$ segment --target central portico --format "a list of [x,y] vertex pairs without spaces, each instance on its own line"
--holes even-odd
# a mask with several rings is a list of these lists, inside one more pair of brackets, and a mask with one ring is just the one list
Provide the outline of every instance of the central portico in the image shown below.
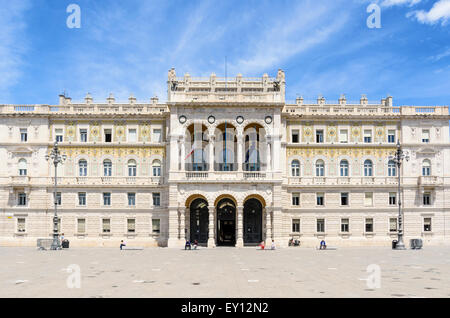
[[[218,246],[254,246],[264,240],[269,242],[281,239],[272,233],[281,233],[281,211],[281,207],[274,206],[272,202],[281,202],[282,171],[281,166],[281,114],[284,104],[285,77],[283,71],[279,71],[276,78],[271,78],[265,73],[262,78],[244,78],[240,75],[234,78],[219,78],[214,74],[206,78],[192,78],[188,73],[182,77],[177,77],[174,69],[170,69],[168,79],[168,106],[170,110],[170,117],[167,124],[169,141],[167,148],[170,160],[169,171],[169,231],[168,246],[184,246],[185,240],[198,241],[200,245],[211,247]],[[280,200],[273,200],[277,195]]]

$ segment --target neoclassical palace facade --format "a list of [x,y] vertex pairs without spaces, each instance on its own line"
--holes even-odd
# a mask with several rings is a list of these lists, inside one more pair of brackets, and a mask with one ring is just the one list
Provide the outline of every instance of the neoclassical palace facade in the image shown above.
[[[275,77],[244,78],[241,74],[234,78],[177,76],[173,68],[168,73],[168,99],[164,104],[155,97],[146,103],[138,102],[132,95],[126,103],[117,102],[111,94],[105,102],[97,103],[88,93],[83,102],[72,102],[71,98],[61,94],[58,105],[0,105],[0,245],[36,245],[36,238],[48,238],[52,236],[54,201],[58,209],[59,229],[73,246],[117,246],[122,239],[132,246],[183,246],[186,239],[197,240],[204,246],[250,246],[274,240],[277,246],[286,247],[291,238],[298,239],[301,246],[316,246],[321,239],[334,246],[388,245],[396,238],[398,226],[398,169],[392,159],[398,140],[408,156],[401,168],[401,196],[404,213],[405,239],[422,238],[425,244],[450,244],[450,156],[448,107],[422,106],[394,106],[390,96],[377,102],[369,102],[364,94],[358,102],[347,101],[344,95],[333,103],[321,97],[312,102],[299,98],[293,103],[285,102],[285,73],[280,69]],[[45,161],[55,142],[67,159],[58,166],[56,195],[54,195],[55,172],[52,162]]]

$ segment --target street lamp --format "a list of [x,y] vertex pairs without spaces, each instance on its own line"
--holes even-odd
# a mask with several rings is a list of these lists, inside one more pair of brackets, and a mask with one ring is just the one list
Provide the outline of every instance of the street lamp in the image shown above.
[[395,249],[398,250],[405,250],[406,248],[403,241],[403,217],[401,204],[401,165],[404,159],[409,162],[409,157],[408,153],[403,151],[399,139],[397,142],[397,149],[394,155],[389,157],[389,160],[394,162],[397,167],[398,183],[398,240]]
[[66,159],[66,155],[61,155],[58,146],[58,142],[56,141],[52,150],[50,154],[45,156],[46,161],[52,160],[55,168],[54,189],[54,206],[53,229],[53,239],[52,244],[50,250],[57,250],[61,249],[61,246],[59,240],[58,228],[57,205],[58,204],[57,199],[57,168],[58,164],[63,164]]

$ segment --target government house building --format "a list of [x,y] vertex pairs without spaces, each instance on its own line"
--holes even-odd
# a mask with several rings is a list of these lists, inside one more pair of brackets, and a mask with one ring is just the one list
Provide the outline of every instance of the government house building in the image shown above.
[[[305,247],[317,246],[323,238],[331,246],[390,246],[392,240],[397,238],[399,198],[403,207],[405,244],[412,238],[422,238],[424,245],[450,244],[450,170],[449,107],[395,105],[391,95],[373,103],[363,95],[358,102],[347,101],[343,94],[337,101],[328,101],[320,95],[316,101],[307,101],[300,97],[290,103],[285,100],[285,71],[279,70],[275,77],[267,76],[246,78],[239,74],[233,78],[217,77],[214,73],[209,77],[177,76],[174,68],[168,71],[167,102],[160,102],[156,96],[143,103],[130,96],[127,102],[117,102],[112,94],[104,101],[98,102],[88,93],[83,102],[74,102],[66,95],[59,95],[59,105],[0,105],[0,246],[35,246],[37,238],[52,238],[54,207],[56,201],[59,233],[63,233],[72,246],[95,246],[118,247],[122,239],[130,246],[183,247],[186,240],[198,240],[200,245],[209,247],[226,246],[245,247],[274,241],[277,247],[287,247],[290,239],[296,239]],[[45,159],[56,143],[65,160],[57,166],[56,178],[53,162]],[[398,142],[407,155],[399,170],[393,159]],[[401,198],[397,192],[399,172],[401,179]]]

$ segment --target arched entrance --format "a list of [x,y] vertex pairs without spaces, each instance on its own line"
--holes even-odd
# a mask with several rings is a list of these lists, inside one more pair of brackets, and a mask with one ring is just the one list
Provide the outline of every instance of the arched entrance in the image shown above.
[[216,225],[217,233],[217,246],[235,246],[236,242],[236,207],[234,202],[229,198],[224,198],[219,201],[217,205],[217,227]]
[[262,209],[263,207],[261,202],[257,199],[253,198],[249,198],[244,204],[243,219],[243,236],[244,244],[249,245],[256,245],[262,242],[263,233],[262,224],[263,226],[262,217],[263,216]]
[[207,201],[201,198],[196,198],[198,199],[193,200],[190,206],[190,241],[192,242],[195,240],[197,240],[199,244],[206,244],[208,240],[209,213],[208,209],[208,205]]

